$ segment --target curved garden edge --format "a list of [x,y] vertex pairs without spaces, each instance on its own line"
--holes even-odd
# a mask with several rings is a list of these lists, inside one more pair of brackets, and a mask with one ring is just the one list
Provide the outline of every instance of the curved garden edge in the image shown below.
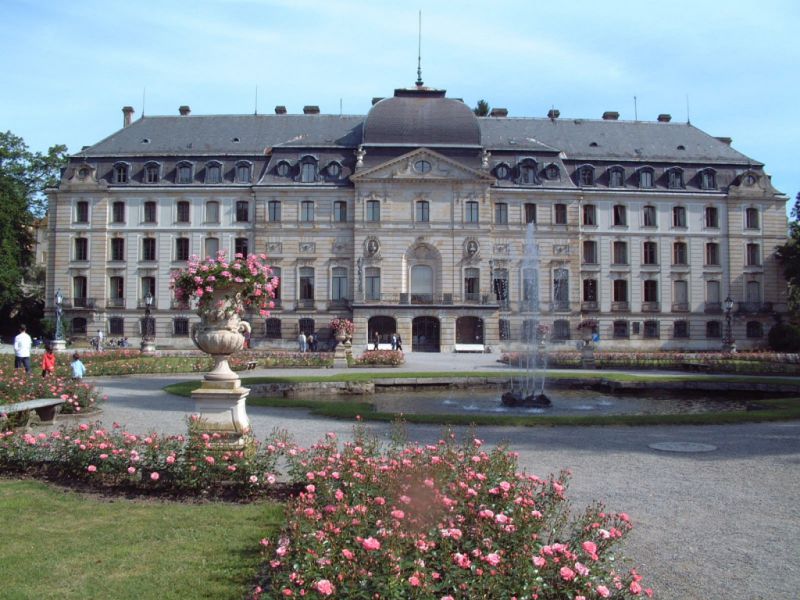
[[[452,385],[456,386],[497,385],[520,373],[472,372],[421,372],[417,373],[386,373],[309,376],[256,377],[242,380],[242,384],[255,389],[270,389],[271,396],[253,394],[247,401],[250,406],[307,409],[315,416],[351,420],[355,418],[385,422],[400,419],[409,423],[447,425],[483,425],[523,427],[542,426],[600,426],[705,425],[792,420],[800,419],[800,382],[794,378],[693,375],[668,375],[662,376],[619,373],[595,374],[547,373],[553,385],[604,386],[608,389],[691,389],[772,392],[778,394],[797,393],[796,397],[757,400],[750,410],[691,414],[645,415],[557,416],[405,414],[376,412],[371,403],[353,396],[354,386],[358,395],[373,393],[366,384],[379,387],[419,385]],[[200,384],[193,380],[164,387],[165,392],[186,397]],[[281,389],[296,389],[300,387],[306,393],[314,390],[314,397],[275,397],[282,394]],[[324,386],[335,391],[321,401],[319,392]]]

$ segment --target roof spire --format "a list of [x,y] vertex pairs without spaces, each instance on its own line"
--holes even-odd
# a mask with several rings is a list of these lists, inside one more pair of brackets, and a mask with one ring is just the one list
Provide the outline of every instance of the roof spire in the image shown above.
[[418,37],[418,64],[417,75],[418,75],[416,83],[417,87],[423,87],[424,83],[421,76],[421,8],[419,11]]

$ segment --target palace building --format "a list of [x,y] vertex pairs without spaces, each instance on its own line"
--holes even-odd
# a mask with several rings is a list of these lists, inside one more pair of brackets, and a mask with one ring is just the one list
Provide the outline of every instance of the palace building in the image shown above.
[[[738,347],[764,346],[769,329],[786,310],[786,285],[772,251],[787,238],[786,196],[773,188],[762,164],[732,148],[730,138],[715,137],[662,113],[655,121],[623,121],[616,112],[605,112],[600,119],[565,119],[554,108],[541,118],[509,116],[502,108],[478,118],[464,102],[420,83],[375,100],[367,116],[325,115],[312,105],[293,115],[280,105],[273,114],[195,116],[183,105],[176,116],[148,116],[133,121],[133,108],[124,107],[123,128],[72,157],[57,189],[49,190],[47,296],[62,291],[65,322],[73,338],[103,330],[108,337],[141,337],[146,296],[151,298],[158,348],[191,347],[192,309],[175,301],[169,288],[169,271],[186,266],[191,255],[266,253],[281,281],[275,309],[267,320],[251,313],[252,346],[294,347],[299,331],[325,336],[332,317],[352,318],[356,324],[355,347],[364,348],[378,331],[383,344],[398,332],[406,350],[439,352],[496,350],[532,336],[538,322],[550,326],[552,342],[574,345],[580,323],[592,322],[605,349],[720,349],[728,316]],[[530,224],[539,255],[539,271],[523,267],[526,233]],[[725,298],[733,300],[732,310],[725,311]]]

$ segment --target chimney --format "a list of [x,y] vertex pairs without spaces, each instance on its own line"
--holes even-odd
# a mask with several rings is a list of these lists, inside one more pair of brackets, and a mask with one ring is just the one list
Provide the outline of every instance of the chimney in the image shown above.
[[385,98],[381,97],[373,97],[372,100],[372,104],[373,106]]
[[186,116],[190,114],[191,110],[189,106],[187,105],[183,105],[179,107],[179,114],[182,116]]
[[602,118],[604,120],[618,120],[619,118],[619,112],[613,111],[607,111],[603,113]]
[[277,105],[274,110],[276,115],[283,115],[287,113],[287,110],[285,106],[281,105]]
[[313,105],[307,105],[303,107],[303,113],[306,114],[319,114],[320,112],[319,106]]
[[122,111],[124,116],[123,123],[123,127],[126,127],[130,125],[132,121],[132,116],[135,111],[133,107],[129,106],[123,106]]
[[725,144],[729,146],[732,144],[732,137],[720,136],[715,138]]
[[492,108],[490,112],[489,116],[494,117],[507,117],[508,115],[508,110],[505,108]]
[[560,111],[557,109],[550,109],[547,114],[547,117],[553,120],[558,119],[560,115]]
[[671,121],[671,116],[670,114],[662,113],[663,114],[659,114],[657,118],[658,122],[660,122],[667,123]]

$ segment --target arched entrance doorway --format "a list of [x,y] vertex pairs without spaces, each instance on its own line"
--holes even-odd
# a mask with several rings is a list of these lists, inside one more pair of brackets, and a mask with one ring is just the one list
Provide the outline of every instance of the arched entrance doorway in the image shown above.
[[368,332],[367,344],[374,344],[374,335],[376,331],[379,335],[379,343],[391,344],[391,338],[392,334],[397,332],[396,320],[392,317],[386,316],[373,316],[368,321]]
[[456,321],[456,344],[484,344],[483,320],[477,317],[471,316],[459,317]]
[[412,351],[417,352],[440,352],[440,324],[438,319],[434,317],[423,316],[413,318],[412,327]]

